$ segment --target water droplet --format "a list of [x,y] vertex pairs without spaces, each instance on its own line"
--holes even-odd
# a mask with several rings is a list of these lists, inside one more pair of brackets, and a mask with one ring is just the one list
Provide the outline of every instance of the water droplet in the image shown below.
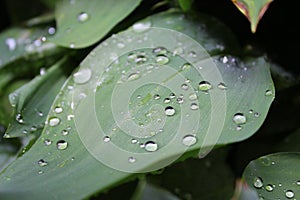
[[47,162],[42,159],[41,159],[38,161],[38,165],[41,167],[47,166],[48,164],[48,162]]
[[169,62],[169,58],[168,57],[163,55],[160,55],[156,57],[156,63],[162,65],[167,64]]
[[85,22],[89,19],[89,15],[87,13],[83,12],[82,12],[77,16],[77,20],[80,22]]
[[166,52],[168,52],[166,48],[162,47],[156,47],[158,48],[154,48],[152,52],[156,55],[164,55],[168,53]]
[[120,49],[125,47],[125,44],[120,42],[117,44],[118,48],[120,48]]
[[228,88],[227,87],[224,83],[219,83],[218,86],[218,88],[223,90]]
[[255,112],[257,113],[254,113],[254,117],[259,117],[259,113]]
[[71,114],[67,116],[67,120],[69,121],[73,119],[75,117],[73,116],[75,115]]
[[39,170],[38,173],[39,175],[45,173],[41,170]]
[[173,55],[173,56],[178,55],[182,55],[184,51],[183,48],[179,47],[175,49],[174,48]]
[[105,136],[103,139],[103,140],[105,143],[110,142],[111,138],[109,136]]
[[138,55],[137,57],[136,55],[135,62],[137,64],[142,64],[146,62],[147,61],[147,57],[143,55]]
[[130,81],[136,80],[140,78],[140,75],[137,73],[132,73],[129,75],[127,80]]
[[229,60],[227,56],[224,56],[220,58],[220,61],[225,64],[228,63]]
[[174,98],[177,96],[173,93],[170,93],[169,98],[173,99]]
[[61,150],[65,150],[68,146],[68,143],[64,140],[60,140],[56,143],[57,149]]
[[75,48],[75,44],[74,43],[70,43],[69,47],[72,49]]
[[183,137],[182,142],[183,144],[187,146],[191,146],[195,144],[197,142],[197,138],[195,136],[191,135],[187,135]]
[[8,47],[9,51],[14,51],[16,48],[17,44],[15,39],[13,38],[7,38],[5,41],[5,43]]
[[173,116],[176,112],[174,108],[170,106],[169,106],[165,108],[165,114],[168,116]]
[[137,161],[136,160],[134,157],[129,157],[128,159],[129,163],[133,163]]
[[46,69],[45,68],[41,68],[40,71],[40,75],[42,76],[46,74]]
[[295,196],[293,191],[292,190],[288,190],[285,192],[285,196],[289,199],[293,198]]
[[30,129],[31,132],[33,132],[37,131],[37,127],[36,126],[32,126]]
[[61,131],[61,134],[64,135],[68,135],[69,133],[69,131],[65,129]]
[[137,139],[132,139],[131,142],[132,144],[136,144],[138,142]]
[[197,100],[197,95],[194,93],[193,93],[189,95],[189,100],[193,101],[196,100]]
[[273,191],[274,188],[273,187],[271,184],[269,184],[265,186],[265,189],[269,192]]
[[57,105],[54,109],[54,112],[58,114],[63,112],[63,108],[62,108],[58,106]]
[[142,32],[143,32],[147,30],[151,27],[151,22],[149,21],[145,21],[147,22],[139,22],[135,23],[132,27],[134,31],[139,33]]
[[259,189],[263,187],[263,182],[261,178],[259,177],[255,177],[253,181],[253,183],[254,187]]
[[187,70],[191,68],[193,66],[189,63],[186,63],[182,65],[181,68],[183,70]]
[[22,115],[19,113],[16,115],[16,120],[19,124],[23,124],[24,122]]
[[251,114],[255,111],[252,109],[250,109],[249,112]]
[[238,125],[236,128],[237,132],[238,131],[242,130],[242,126]]
[[181,104],[184,102],[184,99],[180,97],[178,99],[177,97],[177,101],[180,105]]
[[273,94],[272,90],[266,90],[265,92],[265,96],[271,96]]
[[45,145],[48,146],[52,144],[52,141],[48,139],[45,139],[44,142]]
[[41,36],[41,41],[44,42],[48,41],[47,40],[47,39],[44,35],[42,38]]
[[171,100],[169,98],[165,98],[164,101],[164,103],[170,103]]
[[92,73],[92,71],[90,69],[86,68],[84,69],[82,69],[77,72],[73,74],[74,82],[78,84],[83,84],[87,82],[91,79]]
[[299,186],[300,186],[300,180],[295,183]]
[[190,51],[188,54],[189,57],[193,57],[193,58],[197,57],[197,55],[194,51]]
[[151,152],[153,152],[157,150],[158,149],[158,145],[154,142],[153,141],[149,141],[145,143],[145,147],[144,147],[146,151]]
[[193,110],[198,110],[199,109],[199,105],[196,103],[191,103],[190,107],[192,111]]
[[156,100],[160,99],[160,95],[158,94],[156,94],[152,97]]
[[205,81],[201,81],[199,84],[199,86],[198,86],[200,91],[207,91],[211,89],[212,87],[212,86],[209,82]]
[[53,27],[49,27],[48,30],[48,34],[50,35],[54,35],[56,31],[57,30]]
[[188,88],[190,87],[186,84],[182,84],[181,87],[181,89],[186,90],[190,89]]
[[245,124],[247,120],[245,115],[241,113],[236,113],[233,117],[233,122],[239,125],[241,124]]
[[56,126],[60,123],[60,119],[56,117],[53,117],[49,119],[49,125],[52,126]]

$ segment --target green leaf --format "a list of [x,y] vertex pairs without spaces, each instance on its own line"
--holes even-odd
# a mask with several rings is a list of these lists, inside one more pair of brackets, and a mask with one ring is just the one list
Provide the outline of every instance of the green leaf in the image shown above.
[[240,11],[244,15],[245,15],[250,22],[251,24],[251,30],[254,34],[255,33],[259,22],[268,8],[270,3],[274,0],[232,0],[232,1],[234,4]]
[[[0,142],[0,169],[1,171],[11,162],[16,158],[17,152],[18,152],[21,145],[19,141],[17,140],[10,141],[6,140],[1,137]],[[0,132],[1,136],[3,135]]]
[[[201,156],[207,154],[213,145],[225,144],[242,140],[252,135],[263,122],[274,96],[274,89],[267,63],[261,58],[243,61],[231,56],[216,55],[230,50],[225,45],[226,40],[210,37],[221,34],[214,32],[224,27],[217,22],[209,26],[207,17],[199,17],[198,21],[178,13],[167,12],[153,16],[135,24],[128,30],[113,36],[102,43],[80,64],[80,68],[68,79],[56,98],[49,112],[43,132],[34,145],[4,171],[0,174],[0,191],[2,199],[18,199],[22,194],[22,199],[60,199],[67,194],[69,199],[80,199],[88,197],[98,191],[102,192],[116,185],[140,175],[132,172],[147,172],[159,169],[177,160],[183,153],[201,149]],[[201,45],[207,48],[214,57],[210,58]],[[56,106],[60,106],[64,112],[58,113],[54,110]],[[44,187],[50,192],[45,196]],[[24,173],[28,167],[32,170]],[[226,28],[222,34],[226,36]],[[180,98],[183,94],[183,103]],[[170,98],[169,102],[164,98]]]
[[300,194],[300,176],[299,172],[300,164],[300,153],[278,153],[269,155],[260,158],[251,162],[246,168],[244,172],[243,177],[248,184],[250,188],[255,189],[261,198],[268,199],[296,199]]
[[184,12],[186,12],[190,11],[193,3],[193,0],[178,0],[178,2],[181,8]]
[[95,43],[101,39],[117,24],[127,16],[140,4],[141,0],[129,0],[125,1],[121,0],[112,0],[108,1],[102,0],[94,0],[87,3],[83,0],[70,1],[68,0],[62,0],[57,2],[55,13],[57,25],[57,31],[53,38],[49,40],[61,46],[72,48],[83,48],[91,45]]
[[[9,95],[10,102],[13,108],[14,106],[13,118],[6,132],[5,137],[7,138],[24,136],[27,134],[34,133],[38,130],[43,128],[45,123],[46,118],[50,108],[56,96],[63,84],[66,80],[71,68],[67,66],[70,65],[67,56],[59,61],[46,72],[36,77],[31,81]],[[57,112],[61,112],[59,107],[56,107]]]

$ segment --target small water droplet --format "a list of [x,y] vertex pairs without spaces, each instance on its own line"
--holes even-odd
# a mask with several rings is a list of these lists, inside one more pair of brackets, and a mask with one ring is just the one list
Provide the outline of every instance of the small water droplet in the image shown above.
[[147,61],[147,57],[143,55],[137,55],[135,59],[134,60],[136,64],[142,64],[146,62]]
[[151,27],[151,23],[150,21],[147,21],[143,22],[139,22],[135,23],[132,27],[134,31],[139,33],[142,32],[146,31],[147,30]]
[[186,90],[190,89],[188,88],[190,87],[186,84],[182,84],[181,87],[181,89]]
[[37,131],[37,127],[36,126],[32,126],[30,129],[31,132],[33,132]]
[[53,117],[49,119],[49,125],[52,126],[56,126],[60,123],[60,119],[56,117]]
[[170,103],[171,100],[169,98],[165,98],[164,101],[164,103]]
[[238,125],[236,128],[237,132],[238,131],[242,130],[242,126]]
[[16,115],[16,120],[19,124],[23,124],[24,122],[24,120],[21,114],[19,113],[17,114]]
[[183,70],[187,70],[191,68],[193,66],[189,63],[186,63],[182,65],[181,68]]
[[156,100],[160,99],[160,95],[158,94],[156,94],[152,97]]
[[265,189],[269,192],[273,191],[274,188],[273,187],[271,184],[269,184],[265,186]]
[[177,99],[177,103],[182,104],[184,101],[185,100],[181,97],[180,97],[178,98]]
[[179,47],[175,49],[174,48],[173,55],[173,56],[178,55],[182,55],[184,51],[183,48]]
[[265,92],[265,96],[271,96],[273,94],[272,90],[266,90]]
[[300,186],[300,180],[295,183],[299,186]]
[[185,146],[190,146],[194,145],[197,141],[197,138],[193,135],[187,135],[183,137],[182,142]]
[[250,109],[249,112],[251,114],[255,111],[252,109]]
[[56,143],[57,149],[61,150],[65,150],[68,146],[68,143],[64,140],[60,140]]
[[193,57],[193,58],[197,57],[197,56],[196,52],[192,51],[191,50],[188,54],[189,57]]
[[67,120],[69,121],[73,119],[75,117],[73,116],[75,115],[71,114],[67,116]]
[[145,143],[145,147],[144,147],[146,151],[151,152],[153,152],[157,150],[158,149],[158,145],[154,142],[153,141],[149,141]]
[[132,139],[131,142],[132,144],[136,144],[138,142],[137,139]]
[[39,175],[45,173],[41,170],[39,170],[38,173]]
[[75,48],[75,44],[74,43],[70,43],[69,47],[72,49]]
[[255,112],[257,113],[254,113],[254,117],[259,117],[259,113]]
[[40,75],[42,76],[46,74],[46,69],[45,68],[41,68],[40,71]]
[[87,13],[83,12],[82,12],[77,16],[77,20],[80,22],[85,22],[89,19],[89,15]]
[[132,73],[128,76],[127,81],[131,81],[136,80],[140,78],[140,75],[137,73]]
[[212,85],[208,82],[206,81],[202,81],[200,82],[198,87],[200,91],[205,91],[205,92],[211,89],[212,89]]
[[58,106],[57,105],[54,109],[54,112],[58,114],[63,112],[63,108]]
[[190,107],[192,111],[193,110],[198,110],[199,109],[199,105],[196,103],[191,103]]
[[171,116],[175,115],[176,112],[174,108],[170,106],[169,106],[165,108],[165,113],[167,116]]
[[158,55],[156,58],[156,63],[162,65],[167,64],[169,62],[169,58],[166,56],[162,55]]
[[13,38],[7,38],[5,41],[5,43],[8,47],[9,51],[14,51],[16,49],[17,43],[15,39]]
[[117,47],[121,49],[125,47],[125,44],[120,42],[116,45],[119,46]]
[[240,113],[236,113],[233,117],[233,122],[239,125],[241,124],[245,124],[247,120],[246,116],[244,114]]
[[75,73],[73,75],[74,82],[78,84],[83,84],[87,82],[91,79],[92,75],[92,71],[89,69],[87,68],[83,68],[85,69],[82,69]]
[[133,157],[129,157],[128,160],[129,163],[132,163],[136,162],[136,159]]
[[224,56],[220,58],[220,61],[224,64],[228,63],[229,60],[227,56]]
[[57,30],[53,27],[49,27],[48,30],[48,34],[50,35],[54,35],[56,31]]
[[195,99],[196,101],[198,97],[197,96],[195,93],[193,93],[189,95],[189,100],[194,101]]
[[48,164],[48,162],[47,162],[42,159],[41,159],[38,161],[38,165],[41,167],[47,166]]
[[52,144],[52,141],[48,139],[45,139],[44,142],[45,145],[48,146]]
[[263,187],[263,182],[261,178],[259,177],[255,177],[253,181],[253,183],[254,187],[259,189]]
[[173,93],[170,93],[169,98],[173,99],[174,98],[177,96]]
[[168,52],[166,48],[162,47],[158,47],[154,48],[152,52],[156,55],[164,55],[168,53],[166,52]]
[[103,140],[105,143],[110,142],[111,138],[108,136],[104,136]]
[[222,90],[227,89],[227,85],[226,87],[225,83],[219,83],[218,86],[218,88]]
[[61,131],[61,134],[64,135],[68,135],[69,133],[69,131],[65,129]]
[[289,199],[293,198],[295,195],[293,191],[292,190],[288,190],[285,192],[285,196]]
[[42,42],[46,42],[47,40],[48,39],[44,36],[42,36],[41,39]]

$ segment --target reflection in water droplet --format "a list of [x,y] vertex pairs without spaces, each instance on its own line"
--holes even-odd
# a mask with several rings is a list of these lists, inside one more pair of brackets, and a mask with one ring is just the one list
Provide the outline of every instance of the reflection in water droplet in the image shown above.
[[87,13],[83,12],[82,12],[77,16],[77,20],[80,22],[85,22],[89,19],[89,15]]
[[168,57],[163,55],[160,55],[156,57],[156,63],[162,65],[167,64],[169,62],[169,58]]
[[58,114],[63,112],[63,108],[62,108],[58,106],[54,108],[54,112]]
[[149,21],[145,21],[147,22],[139,22],[135,23],[132,27],[134,31],[139,33],[142,32],[143,32],[147,30],[151,27],[151,22]]
[[60,119],[56,117],[53,117],[49,119],[49,125],[52,126],[56,126],[60,123]]
[[90,69],[86,68],[84,69],[82,69],[77,72],[74,74],[73,75],[74,82],[78,84],[83,84],[87,82],[91,79],[92,73],[92,71]]
[[293,191],[292,190],[288,190],[285,192],[285,196],[290,199],[294,197],[295,195]]
[[158,145],[154,142],[153,141],[149,141],[145,143],[145,147],[144,147],[146,151],[151,152],[153,152],[157,150],[158,149]]
[[241,113],[236,113],[233,117],[233,122],[239,125],[241,124],[245,124],[247,120],[245,115]]
[[103,139],[103,140],[105,143],[110,142],[111,138],[109,136],[105,136]]
[[38,161],[38,165],[42,167],[49,165],[48,164],[48,162],[47,162],[42,159],[41,159]]
[[265,95],[267,96],[271,96],[273,94],[272,90],[266,90]]
[[165,114],[168,116],[173,116],[176,112],[174,108],[170,106],[169,106],[165,108]]
[[199,106],[197,103],[191,103],[190,107],[192,111],[193,110],[198,110]]
[[183,137],[182,142],[183,144],[187,146],[191,146],[195,144],[197,142],[197,138],[195,136],[191,135],[187,135]]
[[182,84],[181,87],[181,89],[186,90],[190,89],[188,88],[190,87],[186,84]]
[[45,139],[44,142],[45,145],[47,146],[51,145],[52,141],[48,139]]
[[259,189],[263,187],[263,182],[261,178],[259,177],[255,177],[253,181],[253,183],[254,187]]
[[129,75],[127,80],[130,81],[136,80],[140,78],[140,75],[137,73],[132,73]]
[[227,87],[225,84],[225,83],[219,83],[218,86],[218,88],[223,90],[228,88]]
[[128,159],[129,163],[133,163],[137,161],[136,160],[134,157],[129,157]]
[[270,192],[273,191],[274,188],[273,187],[271,184],[269,184],[265,186],[265,189]]
[[200,82],[198,87],[200,91],[207,91],[211,89],[212,89],[212,85],[208,82],[206,81],[202,81]]
[[65,150],[68,146],[68,143],[64,140],[60,140],[56,143],[57,149],[61,150]]

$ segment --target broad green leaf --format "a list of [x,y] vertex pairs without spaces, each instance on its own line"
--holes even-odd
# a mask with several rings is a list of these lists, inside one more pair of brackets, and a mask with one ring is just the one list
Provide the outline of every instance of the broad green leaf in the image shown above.
[[[31,133],[34,133],[38,130],[43,128],[47,115],[52,104],[56,96],[67,77],[71,68],[68,65],[68,59],[65,57],[59,61],[53,66],[48,70],[42,74],[36,77],[31,81],[14,92],[10,94],[9,98],[11,104],[14,108],[13,119],[10,124],[6,132],[5,136],[6,138],[24,136]],[[56,107],[56,112],[61,112],[60,107]]]
[[[35,144],[4,171],[0,174],[0,194],[3,199],[17,199],[21,194],[23,199],[61,199],[67,193],[69,199],[80,199],[88,197],[98,191],[102,192],[116,185],[140,175],[132,172],[144,172],[153,171],[172,163],[185,152],[189,152],[200,149],[203,157],[213,146],[239,141],[251,136],[263,122],[274,96],[274,89],[267,63],[261,58],[242,61],[232,56],[217,55],[230,50],[225,45],[227,40],[212,37],[222,35],[216,31],[223,30],[223,26],[216,22],[212,25],[207,24],[208,17],[200,17],[196,20],[175,12],[167,12],[153,16],[135,24],[128,30],[115,35],[103,42],[80,64],[80,68],[68,79],[56,98],[49,112],[43,132]],[[58,113],[54,111],[58,105],[64,112]],[[208,49],[213,58],[203,49],[201,45]],[[44,187],[49,191],[45,196]],[[26,168],[32,169],[23,174]],[[28,185],[24,188],[24,179]],[[226,30],[221,33],[225,36]]]
[[108,1],[104,0],[92,0],[87,3],[85,0],[79,0],[73,1],[65,0],[61,0],[57,2],[55,13],[56,20],[57,26],[57,31],[53,38],[49,39],[59,45],[66,47],[73,48],[83,48],[91,45],[95,43],[101,39],[116,25],[127,16],[140,4],[141,0],[112,0]]
[[255,33],[259,22],[268,8],[270,3],[274,0],[232,0],[232,1],[234,4],[240,11],[243,15],[245,15],[250,22],[251,24],[251,30],[254,34]]
[[193,3],[193,0],[178,0],[178,2],[181,8],[184,12],[190,11]]
[[267,155],[260,158],[251,162],[246,168],[244,172],[243,177],[248,184],[249,187],[256,190],[260,198],[269,199],[297,199],[300,194],[300,176],[299,172],[300,164],[300,153],[277,153],[275,154]]
[[2,136],[1,132],[0,147],[0,169],[1,171],[11,162],[16,158],[17,152],[18,152],[21,145],[19,141],[15,139],[16,140],[10,141],[12,140],[8,141],[7,139],[3,139]]

